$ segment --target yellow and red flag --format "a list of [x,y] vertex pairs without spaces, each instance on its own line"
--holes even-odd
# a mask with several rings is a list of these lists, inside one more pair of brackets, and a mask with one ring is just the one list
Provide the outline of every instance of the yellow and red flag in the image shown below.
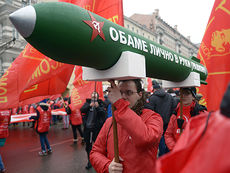
[[27,44],[25,48],[15,60],[11,65],[3,76],[0,80],[0,110],[10,108],[17,107],[25,104],[29,104],[41,101],[42,100],[53,95],[60,94],[65,91],[67,85],[71,76],[74,67],[73,65],[65,64],[55,61],[47,57],[36,50],[31,45]]
[[79,109],[81,108],[86,100],[86,98],[91,98],[91,95],[93,91],[99,92],[98,93],[99,95],[102,100],[103,95],[102,82],[94,82],[86,81],[82,80],[82,67],[80,66],[76,66],[75,69],[75,80],[73,83],[74,87],[71,93],[71,102],[72,108]]
[[199,93],[203,94],[203,98],[202,102],[206,105],[209,111],[219,109],[220,103],[224,93],[230,80],[230,21],[230,0],[216,0],[213,7],[203,39],[198,53],[198,57],[201,61],[206,67],[208,71],[208,77],[207,79],[208,85],[200,87]]

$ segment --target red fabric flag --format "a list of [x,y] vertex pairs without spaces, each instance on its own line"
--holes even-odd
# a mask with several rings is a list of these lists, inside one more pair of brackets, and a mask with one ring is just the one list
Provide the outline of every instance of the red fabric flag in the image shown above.
[[41,101],[42,100],[49,98],[50,100],[54,100],[62,96],[60,95],[62,94],[55,94],[57,95],[52,95],[40,96],[29,98],[25,100],[21,101],[20,100],[19,106],[26,105],[33,103],[36,103]]
[[152,86],[152,82],[151,78],[147,78],[147,84],[148,82],[147,91],[152,92],[153,88]]
[[79,6],[94,13],[111,21],[122,26],[124,26],[123,11],[123,7],[122,0],[105,0],[107,1],[99,0],[59,0],[59,2],[66,2],[74,4]]
[[187,125],[183,133],[177,143],[174,149],[169,153],[161,157],[157,161],[157,173],[201,173],[205,172],[210,173],[225,173],[230,172],[230,161],[229,157],[230,149],[230,140],[229,136],[230,124],[230,119],[220,114],[220,110],[215,112],[213,112],[209,119],[208,124],[206,131],[205,132],[205,128],[207,121],[208,114],[207,112],[200,115],[191,119],[191,120]]
[[83,105],[86,99],[87,98],[91,98],[91,96],[92,92],[96,90],[102,100],[103,96],[102,82],[91,82],[82,80],[82,67],[80,66],[76,66],[75,73],[75,79],[74,84],[73,82],[74,87],[71,94],[71,102],[72,108],[80,109]]
[[230,19],[230,0],[216,0],[214,4],[202,42],[198,53],[198,57],[201,61],[206,67],[208,71],[208,76],[207,80],[208,84],[207,86],[204,85],[200,87],[199,93],[203,94],[203,99],[201,103],[207,106],[208,110],[216,110],[219,108],[221,100],[225,91],[230,80],[230,23],[228,22]]
[[5,109],[19,106],[20,105],[34,103],[40,101],[48,96],[59,94],[65,91],[66,87],[68,83],[74,67],[73,65],[64,64],[53,60],[47,57],[39,52],[30,45],[28,44],[18,57],[15,60],[11,65],[7,71],[0,80],[0,109]]

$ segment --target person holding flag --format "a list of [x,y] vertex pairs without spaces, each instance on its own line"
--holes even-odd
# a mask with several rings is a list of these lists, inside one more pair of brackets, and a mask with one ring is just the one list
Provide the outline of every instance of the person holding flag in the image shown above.
[[[174,147],[184,129],[190,118],[195,116],[201,113],[202,112],[207,111],[207,108],[204,106],[199,104],[196,100],[196,89],[195,87],[192,87],[188,88],[181,88],[180,91],[181,97],[181,101],[182,102],[178,103],[177,107],[171,117],[166,131],[164,135],[165,139],[165,142],[169,150],[171,151]],[[181,118],[181,108],[183,113]],[[182,107],[181,105],[182,103]]]
[[144,96],[141,81],[140,79],[134,79],[130,80],[119,81],[118,86],[116,85],[114,81],[111,81],[111,87],[108,88],[108,95],[109,99],[115,108],[114,115],[117,122],[118,142],[119,153],[120,159],[120,163],[115,162],[114,155],[113,127],[112,118],[107,119],[98,136],[96,141],[93,146],[90,156],[90,161],[97,172],[105,172],[128,173],[153,172],[155,168],[158,147],[163,131],[163,122],[161,116],[150,109],[147,109],[146,100]]

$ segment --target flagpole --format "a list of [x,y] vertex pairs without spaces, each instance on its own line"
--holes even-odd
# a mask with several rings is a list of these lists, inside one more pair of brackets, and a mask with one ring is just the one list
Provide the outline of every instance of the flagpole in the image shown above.
[[113,129],[114,143],[114,154],[115,162],[118,163],[119,163],[119,156],[118,141],[117,127],[117,123],[114,115],[115,107],[116,106],[112,105],[112,115]]
[[122,11],[122,19],[123,19],[121,23],[123,24],[121,26],[125,27],[124,26],[124,19],[123,6],[123,0],[119,0],[122,2],[120,2],[121,6],[120,10]]
[[[94,92],[96,92],[96,84],[97,82],[95,81]],[[99,96],[98,97],[99,97]],[[99,98],[98,98],[99,99]]]
[[[182,89],[180,89],[180,114],[179,118],[182,119],[183,119],[183,108],[182,95]],[[181,125],[180,132],[180,136],[182,133],[182,127]]]

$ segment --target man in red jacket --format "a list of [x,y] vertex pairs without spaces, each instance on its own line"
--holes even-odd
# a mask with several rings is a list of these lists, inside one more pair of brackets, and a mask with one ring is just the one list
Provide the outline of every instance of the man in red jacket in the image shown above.
[[109,93],[108,95],[109,99],[116,109],[114,113],[117,122],[118,142],[120,160],[120,164],[114,161],[114,149],[112,119],[108,118],[101,130],[94,145],[90,155],[90,161],[97,172],[109,172],[124,173],[129,172],[136,173],[147,173],[154,172],[158,146],[163,131],[163,121],[159,114],[156,113],[149,109],[144,108],[147,106],[145,102],[146,100],[143,96],[143,91],[140,78],[131,80],[119,81],[118,87],[112,80],[111,83],[111,87],[108,88]]

